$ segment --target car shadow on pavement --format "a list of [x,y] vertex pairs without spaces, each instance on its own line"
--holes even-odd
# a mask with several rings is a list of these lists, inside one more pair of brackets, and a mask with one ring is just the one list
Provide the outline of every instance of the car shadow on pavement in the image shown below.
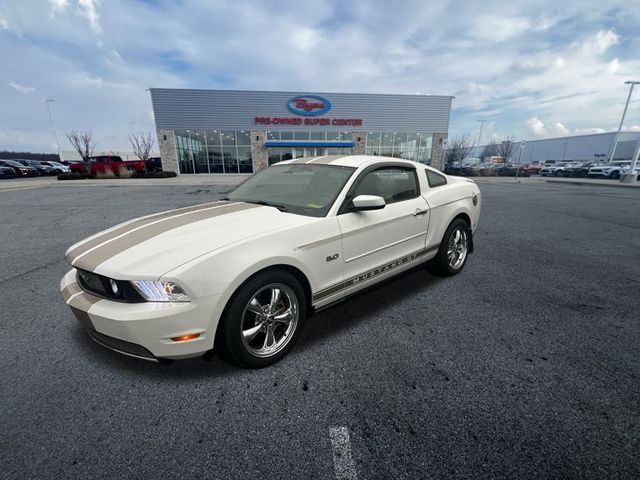
[[[309,318],[300,338],[292,353],[299,352],[317,343],[342,334],[346,330],[361,322],[367,321],[381,311],[402,302],[409,297],[419,295],[442,279],[432,275],[421,265],[386,280],[372,287],[347,298],[346,300],[313,315]],[[167,365],[131,357],[115,352],[95,343],[79,325],[73,325],[71,333],[82,357],[91,358],[90,365],[100,365],[95,369],[104,368],[116,369],[134,376],[141,375],[171,380],[200,378],[204,375],[221,377],[241,375],[248,371],[227,363],[214,354],[208,361],[201,358],[179,360]],[[290,355],[280,362],[286,362]]]
[[421,295],[431,287],[444,279],[431,274],[424,265],[420,265],[355,294],[332,306],[315,314],[308,320],[300,340],[295,348],[299,350],[326,340],[334,336],[338,336],[355,325],[365,321],[394,305],[404,302],[407,298]]

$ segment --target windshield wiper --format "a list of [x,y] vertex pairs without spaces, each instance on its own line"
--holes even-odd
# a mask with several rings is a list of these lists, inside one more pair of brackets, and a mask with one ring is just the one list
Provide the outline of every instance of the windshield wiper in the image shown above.
[[274,207],[278,209],[278,210],[282,212],[286,212],[289,210],[286,206],[269,202],[263,201],[262,200],[250,201],[246,200],[245,202],[248,203],[252,203],[267,206]]

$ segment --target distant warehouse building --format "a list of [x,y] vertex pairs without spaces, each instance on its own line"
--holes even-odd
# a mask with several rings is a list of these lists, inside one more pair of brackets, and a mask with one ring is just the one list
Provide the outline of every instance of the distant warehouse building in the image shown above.
[[298,157],[343,154],[366,154],[390,156],[414,160],[440,167],[442,163],[442,146],[448,133],[452,97],[447,96],[247,91],[166,89],[150,89],[163,168],[183,174],[248,174],[256,172],[274,163]]
[[[512,162],[529,163],[536,161],[542,162],[547,161],[579,161],[608,160],[613,146],[616,132],[607,132],[607,133],[580,135],[528,141],[522,147],[520,143],[514,150],[512,157]],[[640,142],[640,132],[621,132],[613,158],[616,161],[631,161],[633,155]],[[480,157],[485,146],[475,147],[469,157]]]

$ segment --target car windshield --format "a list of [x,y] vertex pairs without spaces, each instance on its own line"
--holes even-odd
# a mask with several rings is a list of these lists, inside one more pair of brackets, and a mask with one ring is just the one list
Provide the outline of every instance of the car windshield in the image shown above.
[[228,200],[248,202],[275,206],[282,211],[303,215],[317,217],[325,216],[333,204],[338,195],[355,170],[355,168],[341,166],[304,164],[283,164],[270,167],[251,177],[227,195]]
[[2,160],[2,162],[8,165],[15,167],[22,167],[25,166],[16,161],[12,160]]

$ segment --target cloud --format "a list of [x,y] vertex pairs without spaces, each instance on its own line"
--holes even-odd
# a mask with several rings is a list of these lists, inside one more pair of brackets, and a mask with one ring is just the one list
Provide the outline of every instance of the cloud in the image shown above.
[[102,87],[104,83],[103,79],[99,77],[94,77],[86,76],[82,78],[81,82],[85,85],[96,87]]
[[601,54],[605,53],[610,47],[618,43],[620,37],[612,30],[605,31],[600,31],[593,37],[582,43],[582,49],[587,54],[593,54],[591,53]]
[[9,23],[7,19],[2,16],[0,16],[0,30],[9,30]]
[[10,87],[22,94],[28,94],[32,93],[36,91],[36,88],[31,86],[25,86],[12,81],[8,83]]
[[50,7],[51,9],[51,13],[54,14],[64,10],[69,6],[69,0],[49,0]]
[[570,130],[560,122],[553,122],[546,125],[539,117],[535,116],[526,120],[526,124],[529,129],[531,134],[536,137],[549,137],[562,136],[570,134]]
[[98,0],[78,0],[79,5],[81,14],[88,20],[92,30],[97,35],[101,35],[103,31],[99,21],[100,19],[100,15],[98,12]]
[[576,135],[577,134],[592,134],[605,133],[607,130],[603,128],[597,127],[592,127],[590,128],[579,128],[575,130]]
[[[172,1],[23,0],[11,2],[11,11],[0,5],[0,16],[17,36],[0,30],[0,58],[11,58],[11,70],[0,68],[0,85],[17,80],[35,85],[42,94],[56,99],[54,116],[61,132],[82,128],[92,128],[101,148],[120,150],[128,148],[126,136],[134,118],[138,129],[154,130],[150,109],[149,87],[359,92],[413,94],[417,91],[455,96],[450,128],[452,135],[470,133],[477,140],[479,118],[487,120],[482,139],[500,138],[509,133],[521,138],[560,134],[595,128],[611,130],[617,126],[628,90],[623,83],[640,69],[640,37],[634,34],[640,21],[640,12],[626,0],[571,0],[558,9],[557,0],[491,0],[488,4],[465,0],[459,2],[407,0],[400,9],[392,2],[363,3],[322,0],[307,2],[301,15],[298,0],[280,0],[277,10],[267,2],[253,0],[176,2]],[[16,95],[16,88],[0,88],[0,128],[9,130],[25,124],[46,132],[48,119],[39,95]],[[628,112],[629,124],[638,124],[640,104],[635,95]],[[33,148],[49,148],[48,139],[41,141],[33,134]]]

